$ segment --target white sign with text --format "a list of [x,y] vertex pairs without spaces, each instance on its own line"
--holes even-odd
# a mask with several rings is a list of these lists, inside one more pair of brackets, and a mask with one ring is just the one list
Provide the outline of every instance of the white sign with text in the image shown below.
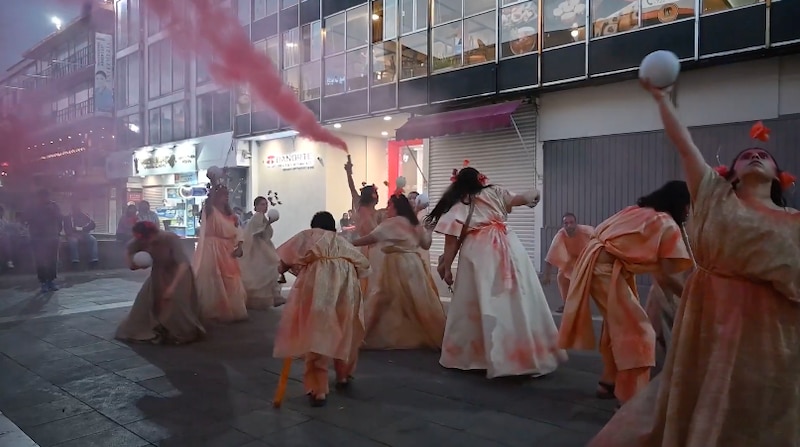
[[274,168],[284,170],[313,169],[316,162],[316,157],[314,154],[307,152],[296,152],[296,153],[273,155],[268,155],[264,161],[267,168]]

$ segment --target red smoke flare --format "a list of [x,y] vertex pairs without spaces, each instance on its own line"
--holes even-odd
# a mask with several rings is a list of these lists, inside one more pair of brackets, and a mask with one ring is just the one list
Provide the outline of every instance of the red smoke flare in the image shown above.
[[[178,49],[186,54],[193,54],[208,65],[210,74],[217,84],[232,87],[249,85],[252,92],[298,132],[301,136],[347,150],[345,142],[320,125],[312,112],[299,101],[292,90],[282,82],[280,73],[269,57],[257,51],[247,36],[232,9],[221,8],[219,0],[141,0],[141,6],[157,16],[165,23],[168,34]],[[61,0],[67,2],[85,3],[77,0]]]

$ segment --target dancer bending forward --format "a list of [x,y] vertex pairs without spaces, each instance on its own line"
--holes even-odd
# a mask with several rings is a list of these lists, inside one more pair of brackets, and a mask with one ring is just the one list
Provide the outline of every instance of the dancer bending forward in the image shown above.
[[335,218],[329,212],[319,212],[312,218],[311,229],[300,232],[278,248],[278,254],[281,260],[280,273],[290,272],[297,276],[292,288],[280,321],[274,349],[274,356],[280,358],[305,356],[304,384],[313,406],[323,406],[329,393],[328,370],[330,359],[334,360],[337,387],[347,386],[355,369],[359,347],[364,337],[362,294],[359,279],[369,274],[369,261],[361,252],[336,233]]
[[367,326],[366,347],[372,349],[390,349],[441,348],[446,318],[436,285],[420,253],[420,248],[427,250],[431,243],[431,236],[425,228],[421,226],[407,198],[399,193],[389,199],[387,211],[389,217],[367,236],[360,238],[353,243],[357,246],[368,245],[383,242],[383,264],[379,270],[390,273],[380,277],[377,289],[367,300],[366,307]]
[[[595,447],[785,447],[800,445],[800,274],[800,215],[786,205],[782,189],[791,187],[794,179],[780,169],[774,157],[762,147],[750,147],[739,153],[730,165],[716,172],[707,164],[686,127],[679,122],[668,92],[651,87],[644,83],[657,102],[666,133],[675,147],[682,162],[693,204],[687,231],[698,268],[688,281],[680,303],[664,371],[644,391],[623,407],[589,445]],[[750,133],[763,141],[767,139],[768,130],[758,123]]]
[[143,284],[128,315],[119,326],[116,332],[116,338],[128,341],[149,342],[159,344],[179,344],[192,342],[202,337],[206,333],[200,321],[200,313],[197,290],[189,260],[181,245],[179,237],[172,233],[161,231],[151,222],[143,221],[135,224],[132,229],[134,238],[128,245],[128,262],[132,270],[141,269],[132,262],[132,255],[141,251],[149,253],[153,260],[150,275]]
[[[466,167],[460,171],[425,221],[445,236],[445,251],[438,265],[439,274],[453,289],[453,296],[447,319],[440,364],[445,367],[466,370],[487,370],[487,377],[547,374],[557,369],[559,362],[567,360],[566,353],[557,347],[557,329],[533,265],[519,239],[505,224],[509,210],[517,206],[535,206],[539,200],[538,193],[515,195],[505,189],[491,185],[485,186],[485,177],[472,167]],[[457,274],[454,281],[451,267],[458,251],[463,224],[468,221],[466,235],[460,248]]]

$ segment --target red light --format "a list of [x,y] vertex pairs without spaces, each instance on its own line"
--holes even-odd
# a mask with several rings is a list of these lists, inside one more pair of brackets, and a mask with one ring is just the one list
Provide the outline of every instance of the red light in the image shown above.
[[9,163],[7,162],[2,162],[1,164],[0,162],[0,167],[9,167]]

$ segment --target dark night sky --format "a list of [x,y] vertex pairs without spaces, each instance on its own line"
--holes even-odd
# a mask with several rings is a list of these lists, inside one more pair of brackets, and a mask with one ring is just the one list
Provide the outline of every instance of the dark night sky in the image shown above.
[[79,15],[80,9],[74,2],[63,2],[56,0],[0,0],[0,75],[12,65],[20,60],[22,52],[34,45],[51,33],[55,31],[55,27],[50,20],[52,16],[58,17],[66,24]]

